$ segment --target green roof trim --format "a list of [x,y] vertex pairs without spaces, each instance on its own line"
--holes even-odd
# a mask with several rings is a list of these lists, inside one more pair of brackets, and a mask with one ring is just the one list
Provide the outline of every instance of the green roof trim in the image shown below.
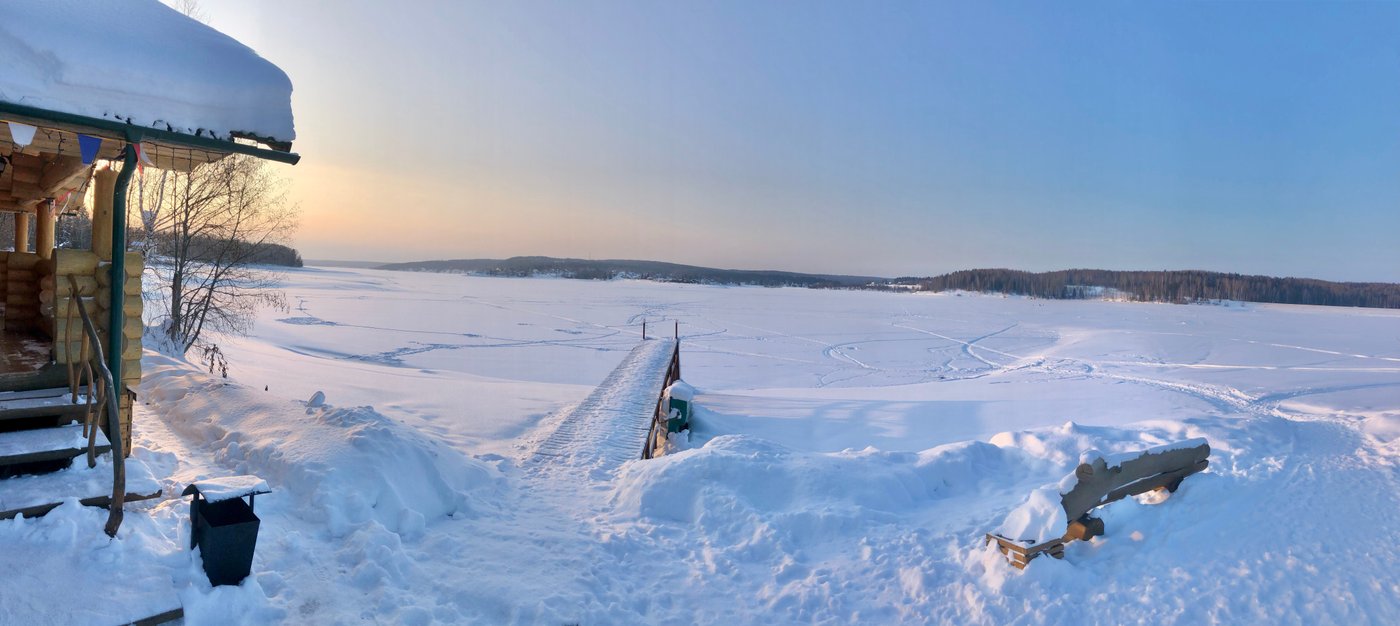
[[235,153],[278,162],[295,165],[301,160],[298,154],[291,152],[291,143],[238,132],[230,133],[234,137],[258,141],[270,147],[266,148],[221,139],[211,136],[195,135],[138,126],[116,120],[97,118],[0,101],[0,118],[12,121],[73,132],[133,142],[148,140],[165,144],[225,153]]

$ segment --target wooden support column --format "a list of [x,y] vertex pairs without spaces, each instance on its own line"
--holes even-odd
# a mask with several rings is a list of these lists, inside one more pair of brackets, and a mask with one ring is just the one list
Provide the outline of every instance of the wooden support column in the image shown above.
[[21,211],[14,214],[14,252],[29,252],[29,245],[30,213]]
[[36,247],[36,253],[43,259],[52,259],[55,242],[55,203],[51,200],[44,200],[38,205],[36,215],[37,219],[35,235]]
[[109,168],[96,171],[94,182],[92,221],[92,249],[100,261],[112,261],[112,239],[113,203],[116,184],[117,172]]

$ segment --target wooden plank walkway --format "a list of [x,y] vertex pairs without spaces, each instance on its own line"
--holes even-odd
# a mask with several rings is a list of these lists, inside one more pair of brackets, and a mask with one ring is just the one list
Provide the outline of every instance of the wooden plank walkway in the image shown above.
[[645,340],[635,347],[596,389],[581,403],[565,415],[555,431],[544,440],[531,459],[535,462],[584,470],[613,470],[627,462],[641,457],[677,342],[670,338]]

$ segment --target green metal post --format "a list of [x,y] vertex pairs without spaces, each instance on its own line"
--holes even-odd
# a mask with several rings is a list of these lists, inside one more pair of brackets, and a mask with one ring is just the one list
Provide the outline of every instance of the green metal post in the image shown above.
[[135,144],[141,138],[134,133],[127,133],[128,142],[123,151],[123,166],[116,179],[113,203],[112,230],[112,261],[110,265],[108,339],[107,361],[114,383],[119,387],[110,390],[112,401],[119,401],[124,390],[120,388],[122,384],[123,322],[125,291],[126,213],[126,193],[137,162]]

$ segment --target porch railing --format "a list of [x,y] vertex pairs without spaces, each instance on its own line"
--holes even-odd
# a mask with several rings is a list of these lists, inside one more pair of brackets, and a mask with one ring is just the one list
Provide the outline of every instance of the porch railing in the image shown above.
[[[84,433],[88,440],[88,457],[89,467],[95,466],[95,451],[96,431],[104,413],[107,421],[107,436],[110,444],[113,467],[113,491],[105,533],[114,537],[124,517],[125,483],[124,450],[119,402],[113,401],[120,392],[103,356],[101,340],[83,302],[76,276],[68,274],[67,278],[70,287],[68,321],[72,320],[72,312],[75,307],[82,323],[82,334],[80,338],[79,362],[75,364],[70,353],[68,357],[69,384],[73,402],[77,403],[77,394],[83,378],[88,381],[87,406],[84,423]],[[73,325],[66,322],[64,336],[65,350],[71,350]],[[93,353],[87,353],[90,345]]]

